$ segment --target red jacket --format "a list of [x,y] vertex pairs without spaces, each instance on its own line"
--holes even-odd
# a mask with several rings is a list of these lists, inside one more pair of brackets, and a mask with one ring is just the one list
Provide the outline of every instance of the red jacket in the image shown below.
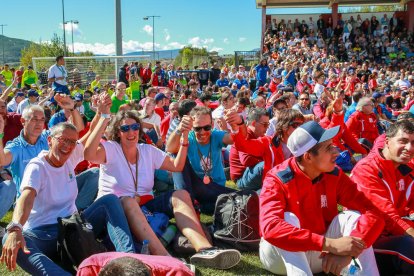
[[355,139],[365,138],[373,144],[375,139],[379,136],[377,125],[377,121],[376,114],[372,113],[368,115],[362,112],[357,110],[351,115],[346,123],[346,125],[351,132]]
[[[263,159],[262,157],[256,157],[246,153],[242,152],[237,149],[236,144],[231,147],[229,159],[230,169],[230,176],[232,180],[236,180],[242,177],[243,174],[247,167],[251,167],[264,160]],[[247,135],[246,139],[254,139],[256,138],[253,131],[248,128],[247,129]]]
[[366,149],[359,144],[357,140],[353,137],[351,133],[346,126],[344,122],[344,113],[342,112],[341,114],[337,114],[333,113],[330,121],[328,117],[323,118],[319,123],[323,128],[327,129],[332,128],[336,126],[340,126],[340,130],[337,135],[333,139],[333,144],[340,149],[341,152],[347,150],[346,145],[353,151],[357,153],[366,154],[368,153]]
[[[351,232],[351,236],[362,238],[367,246],[371,246],[382,231],[384,222],[379,213],[366,197],[357,190],[356,186],[342,170],[337,168],[330,173],[323,173],[316,179],[312,181],[298,166],[294,158],[290,158],[274,168],[266,175],[260,195],[260,229],[262,237],[271,244],[288,251],[322,251],[324,235],[335,216],[338,215],[337,203],[346,207],[360,212],[361,216],[355,229]],[[292,212],[297,216],[300,222],[300,229],[284,221],[284,212]]]
[[256,157],[261,157],[264,161],[263,178],[265,177],[267,172],[275,166],[283,162],[285,159],[282,148],[281,141],[276,137],[273,138],[268,136],[264,136],[256,139],[246,139],[243,135],[241,131],[236,134],[232,134],[234,144],[238,150]]
[[384,234],[403,235],[409,227],[414,227],[414,223],[401,217],[408,216],[414,212],[414,204],[411,192],[414,181],[413,173],[413,169],[406,165],[401,165],[395,169],[393,161],[384,159],[379,152],[383,149],[378,147],[375,151],[371,151],[369,155],[357,163],[352,172],[351,177],[357,184],[359,189],[374,203],[376,207],[384,212],[387,216],[384,216],[386,224]]

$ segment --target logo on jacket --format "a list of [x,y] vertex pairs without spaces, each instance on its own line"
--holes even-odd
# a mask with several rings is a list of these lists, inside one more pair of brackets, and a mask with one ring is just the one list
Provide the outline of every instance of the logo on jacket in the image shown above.
[[398,183],[398,190],[400,191],[404,191],[405,189],[405,184],[404,179],[400,179]]
[[327,198],[326,195],[321,195],[321,208],[327,208],[328,206],[327,202]]

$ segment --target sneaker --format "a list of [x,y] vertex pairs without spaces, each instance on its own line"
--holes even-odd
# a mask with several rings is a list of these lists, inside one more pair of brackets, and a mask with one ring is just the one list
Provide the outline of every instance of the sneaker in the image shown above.
[[204,266],[219,269],[228,269],[238,264],[241,258],[241,255],[239,251],[234,249],[218,249],[213,247],[211,248],[203,249],[194,255],[190,258],[190,262],[195,265]]
[[194,265],[192,264],[187,263],[187,261],[183,258],[178,259],[182,262],[183,262],[183,263],[186,267],[190,269],[190,271],[194,273],[194,274],[196,273],[196,269]]
[[6,233],[5,228],[4,228],[0,226],[0,243],[3,237],[4,237]]

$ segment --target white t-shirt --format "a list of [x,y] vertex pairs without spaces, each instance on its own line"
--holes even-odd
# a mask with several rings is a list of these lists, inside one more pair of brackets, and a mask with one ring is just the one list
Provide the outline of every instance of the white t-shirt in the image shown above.
[[[141,119],[142,121],[147,123],[154,124],[160,128],[161,120],[160,116],[156,113],[154,111],[151,117],[145,117]],[[145,132],[148,132],[149,129],[145,128],[143,128],[144,133]],[[140,112],[141,116],[144,116],[145,114]]]
[[67,83],[66,79],[68,75],[66,70],[64,66],[58,66],[56,63],[49,68],[48,74],[48,78],[57,78],[64,77],[64,79],[60,80],[55,80],[55,82],[61,85],[67,85]]
[[27,187],[33,188],[37,194],[35,198],[33,206],[28,219],[24,226],[24,230],[31,229],[44,225],[51,224],[57,224],[57,217],[67,217],[73,214],[77,210],[75,202],[78,192],[76,177],[74,170],[78,163],[84,159],[83,152],[84,148],[82,144],[78,143],[69,158],[62,167],[57,168],[52,166],[46,161],[44,157],[49,151],[41,151],[38,156],[32,159],[26,167],[20,189],[20,193]]
[[277,118],[273,117],[269,122],[269,126],[266,131],[265,135],[268,136],[272,137],[275,134],[276,130]]
[[324,88],[326,88],[322,85],[318,83],[316,83],[314,89],[314,93],[317,97],[319,99],[321,95],[324,91]]
[[[134,197],[136,193],[133,177],[135,178],[136,172],[136,165],[134,164],[127,163],[120,144],[114,141],[101,142],[106,151],[106,164],[101,164],[100,166],[99,185],[98,198],[107,194],[114,194],[119,197],[124,196]],[[166,157],[166,153],[151,145],[147,144],[136,144],[139,151],[138,174],[138,195],[151,195],[154,184],[154,176],[155,170],[160,168]],[[130,166],[131,170],[129,170],[127,166]],[[132,170],[133,175],[130,174]]]

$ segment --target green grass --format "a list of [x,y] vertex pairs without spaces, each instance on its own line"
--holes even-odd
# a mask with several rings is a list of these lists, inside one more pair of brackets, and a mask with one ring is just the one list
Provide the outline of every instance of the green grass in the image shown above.
[[[212,275],[216,276],[217,275],[223,276],[234,275],[272,275],[262,268],[258,254],[259,253],[242,253],[242,259],[239,264],[235,267],[231,269],[227,270],[219,270],[201,267],[197,267],[197,275],[205,275],[207,276]],[[0,276],[11,275],[28,275],[18,266],[15,272],[9,272],[4,264],[0,264]],[[0,226],[5,227],[11,220],[12,216],[12,212],[10,210],[0,221]],[[207,225],[213,222],[212,216],[202,214],[200,220]],[[236,185],[232,181],[228,181],[225,185],[231,188],[236,188]]]

